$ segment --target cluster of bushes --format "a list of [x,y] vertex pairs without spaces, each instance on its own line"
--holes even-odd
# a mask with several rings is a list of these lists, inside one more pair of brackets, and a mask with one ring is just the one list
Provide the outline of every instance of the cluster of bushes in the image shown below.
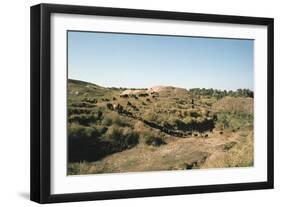
[[88,126],[96,122],[102,118],[97,115],[99,114],[73,114],[68,117],[68,122],[71,123],[79,123],[77,124]]
[[150,111],[148,112],[143,115],[143,119],[154,122],[159,122],[157,123],[161,122],[162,116],[155,111]]
[[148,145],[155,146],[159,146],[165,144],[166,144],[166,143],[161,136],[157,135],[156,135],[152,133],[153,134],[148,134],[144,136],[145,143]]
[[218,130],[230,130],[234,131],[247,127],[252,127],[253,123],[253,114],[237,113],[233,113],[221,112],[217,114],[217,118],[216,127]]
[[68,135],[69,139],[95,139],[99,137],[100,133],[100,132],[97,128],[93,127],[81,126],[83,125],[75,124],[69,124],[68,129]]
[[130,123],[126,121],[127,120],[123,118],[115,112],[110,112],[105,114],[102,120],[102,125],[108,126],[115,125],[113,124],[117,125],[121,127],[127,127],[125,126],[129,127],[130,125]]
[[87,97],[81,100],[87,102],[94,104],[97,103],[97,99],[93,98],[89,98]]
[[189,131],[197,131],[201,133],[205,131],[211,131],[214,129],[216,120],[217,119],[216,115],[212,114],[207,110],[198,110],[192,109],[194,110],[184,110],[180,111],[176,110],[171,113],[171,115],[166,115],[162,113],[157,113],[157,111],[148,113],[144,115],[144,120],[154,123],[168,130],[180,130],[185,132]]
[[80,112],[80,109],[71,109],[72,114],[68,116],[68,158],[70,162],[85,161],[94,161],[100,159],[106,155],[121,151],[132,147],[138,144],[139,138],[138,133],[134,132],[129,122],[124,118],[119,115],[115,112],[110,111],[106,111],[94,110],[89,113],[82,114],[78,114],[72,113],[75,111]]
[[88,108],[73,107],[68,107],[68,116],[70,116],[74,114],[86,114],[91,113],[92,110]]
[[166,144],[165,139],[165,138],[164,134],[159,131],[157,133],[153,130],[152,130],[148,127],[143,122],[139,121],[137,121],[134,126],[134,131],[139,134],[139,138],[141,138],[141,139],[145,144],[153,146],[159,146],[163,144]]
[[98,129],[93,127],[82,126],[78,124],[74,123],[68,125],[68,161],[73,162],[79,162],[85,160],[90,161],[99,159],[104,156],[104,152],[102,152],[101,147],[103,144],[100,139],[100,133]]
[[74,102],[69,105],[72,107],[90,107],[88,108],[92,107],[95,107],[96,105],[92,103],[88,102]]
[[182,120],[180,119],[174,119],[173,122],[169,123],[166,123],[166,126],[171,128],[173,129],[185,131],[197,131],[201,133],[202,133],[206,131],[212,131],[215,127],[215,122],[216,118],[214,117],[201,117],[197,118],[187,117],[186,118]]
[[70,162],[77,161],[94,161],[100,159],[105,156],[113,153],[122,151],[123,150],[128,149],[138,144],[139,140],[139,135],[129,128],[121,128],[112,126],[103,131],[106,131],[102,134],[103,127],[101,131],[97,129],[92,127],[75,126],[69,128],[68,137],[68,158]]
[[193,88],[188,91],[194,95],[213,96],[211,97],[221,98],[226,96],[239,97],[249,97],[253,98],[254,96],[254,92],[249,89],[238,89],[235,91],[230,90],[228,91],[224,90],[220,90],[211,88],[210,89],[200,88]]
[[102,139],[111,143],[116,149],[118,151],[125,149],[130,148],[138,144],[139,140],[139,136],[138,133],[134,132],[130,127],[126,127],[120,128],[122,127],[115,125],[113,125],[108,128],[107,132],[103,135]]

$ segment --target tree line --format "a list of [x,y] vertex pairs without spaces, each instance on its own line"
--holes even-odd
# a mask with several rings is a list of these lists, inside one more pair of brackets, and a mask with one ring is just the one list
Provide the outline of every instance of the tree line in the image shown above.
[[234,91],[232,90],[226,91],[228,90],[222,90],[210,88],[211,89],[201,88],[191,88],[193,89],[189,89],[189,93],[190,92],[194,95],[212,96],[217,98],[221,98],[226,96],[237,97],[249,97],[253,98],[254,97],[254,93],[252,90],[248,89],[238,89]]

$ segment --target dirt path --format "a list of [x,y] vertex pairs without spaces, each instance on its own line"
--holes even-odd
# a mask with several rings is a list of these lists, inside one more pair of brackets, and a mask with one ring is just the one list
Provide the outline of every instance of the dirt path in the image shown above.
[[88,173],[132,172],[141,171],[156,171],[161,170],[184,169],[189,169],[198,167],[205,162],[205,160],[215,152],[228,150],[239,142],[239,135],[236,133],[232,133],[227,136],[214,133],[207,138],[178,138],[174,137],[165,145],[157,147],[148,146],[144,144],[140,144],[132,149],[110,155],[99,161],[91,163],[91,166]]

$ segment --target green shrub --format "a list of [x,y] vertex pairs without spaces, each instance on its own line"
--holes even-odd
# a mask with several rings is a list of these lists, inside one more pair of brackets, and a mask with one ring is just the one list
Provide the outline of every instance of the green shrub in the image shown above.
[[109,141],[114,147],[121,150],[124,149],[129,148],[138,144],[139,135],[130,128],[128,127],[121,128],[121,127],[117,125],[113,125],[109,127],[106,133],[105,133],[103,137],[105,141]]
[[91,109],[87,108],[73,107],[68,107],[68,114],[69,116],[75,114],[86,114],[91,113]]
[[195,131],[202,132],[212,130],[215,126],[215,121],[214,117],[198,117],[196,118],[188,116],[183,119],[181,119],[173,118],[169,120],[169,124],[176,130],[189,131]]
[[75,107],[86,107],[89,108],[97,106],[96,105],[92,103],[86,102],[73,102],[75,103],[70,103],[70,106]]
[[96,128],[92,127],[87,127],[76,124],[70,124],[68,127],[68,135],[70,139],[73,138],[79,139],[84,138],[97,138],[100,134],[98,130]]
[[157,122],[159,118],[158,114],[157,114],[153,111],[151,112],[147,112],[149,113],[144,114],[143,118],[146,120],[150,121]]
[[165,127],[167,129],[173,129],[173,127],[169,121],[168,120],[164,120],[162,123],[163,127]]
[[219,129],[226,129],[235,130],[239,128],[244,128],[248,126],[252,127],[253,123],[253,115],[249,114],[241,113],[237,113],[239,112],[233,113],[221,112],[217,114],[217,119],[216,128]]
[[184,118],[183,121],[184,123],[188,125],[189,124],[191,124],[194,120],[192,117],[188,116]]
[[110,126],[105,134],[104,139],[108,141],[114,142],[118,142],[120,139],[122,135],[122,129],[119,127],[115,125],[111,125],[113,126]]
[[108,128],[108,127],[101,125],[97,125],[96,127],[100,134],[103,134],[107,132]]
[[153,134],[148,134],[144,136],[145,142],[147,145],[158,146],[165,144],[166,144],[166,143],[161,136],[161,135],[158,136],[152,133]]
[[123,132],[122,136],[123,134],[123,139],[126,146],[131,147],[129,146],[133,146],[137,144],[138,144],[139,135],[130,128],[129,127],[125,127],[127,128],[124,128]]
[[92,123],[94,123],[99,120],[99,117],[97,115],[93,114],[72,114],[74,115],[70,115],[68,118],[69,123],[77,123],[81,125],[85,125],[87,126],[91,124]]
[[189,112],[189,115],[192,117],[196,118],[202,115],[197,111],[193,110]]
[[102,125],[109,126],[113,124],[113,122],[112,117],[107,114],[107,115],[104,116],[102,121]]
[[114,125],[114,124],[122,127],[129,126],[131,125],[125,120],[126,119],[122,117],[118,114],[114,112],[110,112],[112,113],[108,113],[104,115],[102,122],[103,125],[108,126]]
[[89,171],[91,166],[90,163],[89,163],[85,161],[81,162],[71,163],[68,163],[67,168],[67,174],[70,175],[78,175],[85,174]]
[[168,123],[166,123],[167,127],[169,125],[173,127],[171,128],[175,128],[177,125],[179,119],[174,117],[170,117],[166,122]]

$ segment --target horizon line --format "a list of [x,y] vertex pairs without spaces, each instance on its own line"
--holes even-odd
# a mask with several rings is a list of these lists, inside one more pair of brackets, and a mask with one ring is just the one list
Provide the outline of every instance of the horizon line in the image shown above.
[[99,86],[100,87],[107,88],[111,88],[128,89],[133,89],[137,90],[146,89],[152,88],[158,86],[170,87],[186,89],[186,90],[197,89],[206,89],[206,90],[210,89],[222,91],[228,91],[226,92],[232,91],[236,91],[240,89],[243,90],[251,90],[249,91],[254,92],[254,90],[249,88],[245,88],[229,89],[221,89],[209,87],[210,88],[202,87],[192,87],[190,88],[178,86],[168,85],[156,85],[148,87],[133,87],[115,86],[103,86],[92,82],[79,79],[77,79],[69,78],[68,76],[67,80],[79,81],[82,82]]

